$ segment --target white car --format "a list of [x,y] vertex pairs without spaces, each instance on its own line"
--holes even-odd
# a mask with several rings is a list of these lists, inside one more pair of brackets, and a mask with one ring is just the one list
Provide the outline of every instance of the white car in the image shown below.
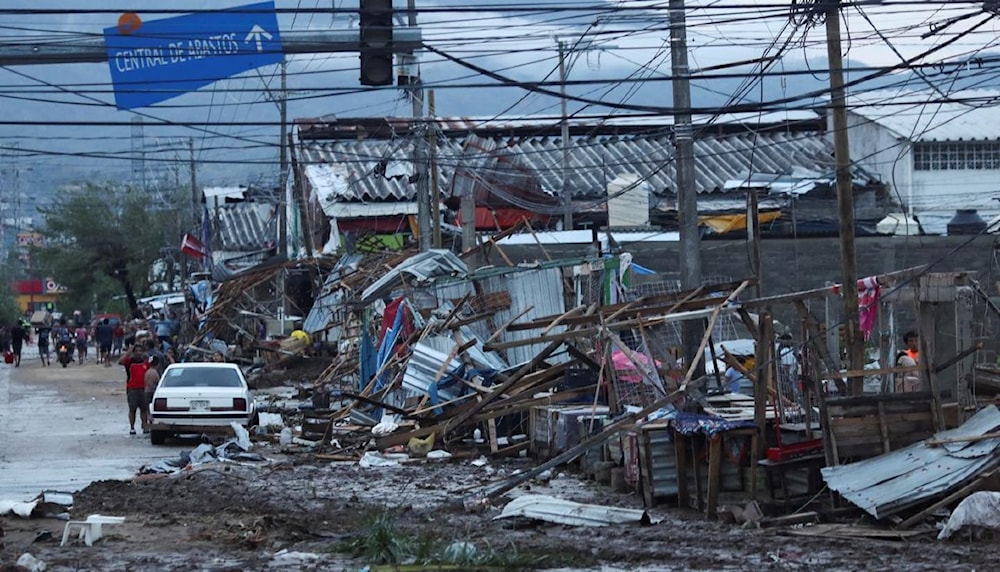
[[158,385],[149,408],[151,417],[150,434],[151,443],[155,445],[163,444],[167,437],[178,434],[227,431],[234,420],[247,427],[256,423],[256,413],[252,396],[244,375],[237,365],[227,363],[198,362],[170,364],[166,369]]

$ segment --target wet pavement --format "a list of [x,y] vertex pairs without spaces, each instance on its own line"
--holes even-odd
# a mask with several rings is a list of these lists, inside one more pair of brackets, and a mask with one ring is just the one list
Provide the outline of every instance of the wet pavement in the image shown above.
[[42,366],[35,346],[27,346],[20,367],[0,364],[0,499],[30,500],[44,490],[78,491],[97,479],[130,479],[141,466],[157,459],[176,456],[182,450],[190,447],[183,444],[153,447],[144,435],[129,436],[124,384],[124,370],[120,366],[104,367],[91,361],[62,368],[56,363],[47,367]]

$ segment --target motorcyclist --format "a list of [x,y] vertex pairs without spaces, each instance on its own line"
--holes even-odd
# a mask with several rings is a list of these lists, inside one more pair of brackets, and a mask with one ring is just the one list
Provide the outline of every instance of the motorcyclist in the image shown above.
[[54,335],[56,342],[56,348],[57,358],[64,367],[73,359],[73,334],[68,326],[65,318],[60,320],[60,326],[55,330]]

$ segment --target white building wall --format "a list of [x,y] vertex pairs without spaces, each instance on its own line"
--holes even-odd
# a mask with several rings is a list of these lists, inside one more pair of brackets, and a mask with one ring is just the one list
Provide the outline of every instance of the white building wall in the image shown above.
[[904,205],[906,212],[918,218],[924,231],[929,234],[945,234],[947,223],[954,216],[956,209],[977,209],[981,217],[988,222],[1000,214],[1000,203],[993,198],[1000,198],[1000,171],[953,170],[941,171],[918,171],[913,169],[912,144],[895,132],[856,114],[848,113],[849,139],[852,160],[862,163],[866,169],[876,173],[889,187],[894,199]]

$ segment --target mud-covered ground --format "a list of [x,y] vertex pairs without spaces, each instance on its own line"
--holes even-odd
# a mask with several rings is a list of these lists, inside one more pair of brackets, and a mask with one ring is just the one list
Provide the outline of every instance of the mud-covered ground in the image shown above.
[[[530,492],[590,503],[641,508],[641,500],[632,494],[616,494],[571,472],[559,473],[547,483],[533,482],[516,489],[484,512],[466,512],[460,500],[484,485],[531,466],[529,459],[477,467],[467,461],[423,462],[390,468],[362,469],[354,463],[329,463],[296,456],[267,467],[248,467],[215,462],[175,476],[144,477],[131,482],[105,481],[95,483],[76,494],[72,517],[81,519],[92,513],[127,516],[126,524],[106,527],[106,536],[92,548],[76,543],[60,548],[61,520],[2,518],[0,524],[6,533],[0,563],[11,565],[23,552],[30,552],[53,570],[340,570],[379,569],[380,560],[396,560],[421,570],[521,569],[602,570],[819,570],[982,570],[995,569],[997,544],[991,540],[939,542],[930,534],[905,541],[848,540],[789,536],[786,529],[753,530],[707,520],[696,512],[664,507],[649,511],[660,523],[651,526],[623,525],[599,528],[581,528],[515,519],[493,520],[509,497]],[[33,542],[42,531],[51,531],[52,539]],[[466,542],[460,550],[446,546]]]

